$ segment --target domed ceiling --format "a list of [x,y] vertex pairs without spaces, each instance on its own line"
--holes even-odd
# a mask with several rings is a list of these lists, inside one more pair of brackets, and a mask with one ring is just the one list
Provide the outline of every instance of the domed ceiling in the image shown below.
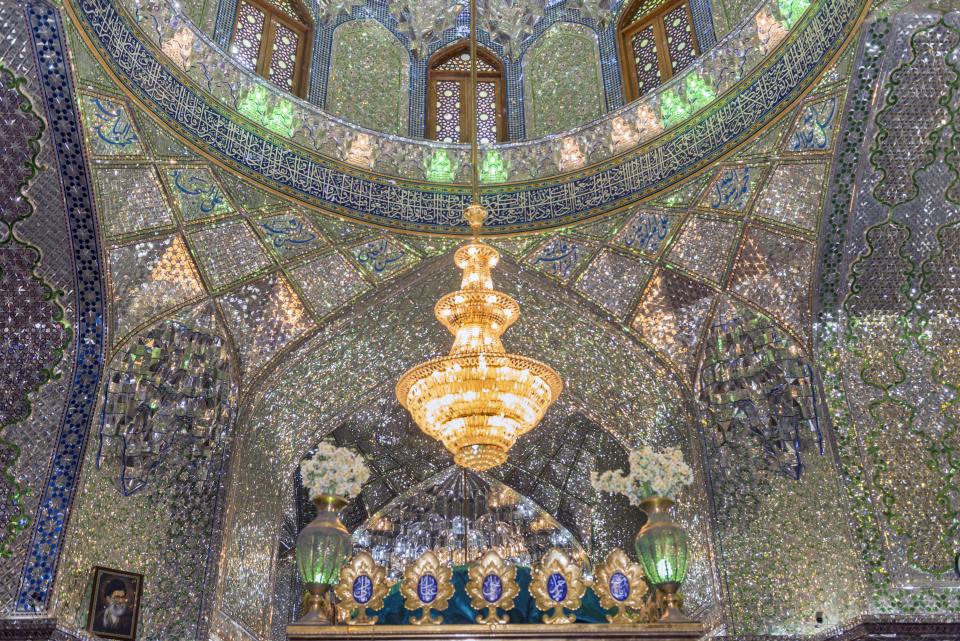
[[[110,74],[148,114],[198,152],[267,189],[336,214],[400,230],[454,234],[467,230],[459,216],[470,195],[461,183],[469,173],[468,153],[462,145],[440,144],[365,130],[335,117],[312,102],[295,99],[281,87],[263,80],[207,36],[174,5],[162,2],[127,7],[125,0],[85,0],[72,9],[82,36]],[[526,142],[488,145],[480,156],[485,182],[482,199],[492,214],[487,222],[491,234],[559,226],[613,212],[661,192],[706,168],[785,113],[834,58],[856,22],[863,5],[853,0],[829,0],[804,13],[784,0],[769,0],[751,9],[738,25],[670,80],[631,103],[564,134]],[[604,30],[575,5],[554,4],[552,19],[540,18],[536,2],[501,5],[493,1],[477,12],[493,47],[522,63],[519,46],[530,40],[526,61],[535,60],[540,38],[535,25],[560,19],[558,12],[594,25],[588,39],[613,39],[613,10]],[[463,33],[415,15],[439,16],[431,3],[355,5],[350,16],[391,13],[395,30],[420,33],[425,46],[455,39]],[[554,80],[548,104],[580,104],[586,95],[574,85],[566,90]],[[355,102],[366,105],[424,92],[424,87],[411,85]],[[622,104],[624,95],[614,68],[604,78],[607,105]],[[340,16],[329,35],[368,19],[345,21],[346,14],[326,5],[313,8],[319,22],[332,12]],[[314,60],[313,79],[328,84],[346,73],[327,58],[326,71]],[[559,80],[583,75],[557,62]],[[535,111],[535,97],[525,97],[527,112]],[[316,49],[337,52],[333,40]],[[517,115],[523,108],[518,101],[506,111]],[[350,92],[370,82],[348,82]],[[404,41],[409,48],[419,41],[407,35]],[[528,84],[538,71],[523,71]],[[608,41],[607,62],[616,60]]]

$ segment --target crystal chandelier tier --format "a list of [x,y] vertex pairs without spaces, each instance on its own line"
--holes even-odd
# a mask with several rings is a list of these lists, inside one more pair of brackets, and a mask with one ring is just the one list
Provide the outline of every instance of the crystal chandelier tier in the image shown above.
[[[410,412],[418,426],[428,435],[441,441],[460,466],[479,471],[498,466],[506,461],[509,450],[520,436],[533,429],[562,390],[562,380],[552,367],[532,358],[506,352],[500,337],[519,317],[519,305],[513,298],[493,288],[491,270],[499,260],[499,251],[475,239],[455,252],[455,263],[463,272],[461,288],[440,298],[435,307],[435,316],[455,336],[450,354],[414,366],[401,377],[396,389],[397,398]],[[485,213],[479,205],[471,205],[467,215],[477,228]]]

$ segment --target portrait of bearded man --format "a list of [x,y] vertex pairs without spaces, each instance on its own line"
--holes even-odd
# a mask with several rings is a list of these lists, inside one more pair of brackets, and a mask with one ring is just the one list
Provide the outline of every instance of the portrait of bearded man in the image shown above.
[[135,639],[139,600],[140,587],[142,580],[141,575],[124,573],[96,567],[94,601],[91,606],[87,629],[94,634],[104,638],[130,640]]

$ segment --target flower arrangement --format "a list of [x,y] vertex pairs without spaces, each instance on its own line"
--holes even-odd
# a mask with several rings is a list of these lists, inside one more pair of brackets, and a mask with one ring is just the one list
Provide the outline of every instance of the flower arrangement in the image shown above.
[[693,480],[692,469],[684,462],[681,450],[675,447],[670,447],[658,452],[648,445],[640,449],[632,451],[629,456],[629,474],[619,470],[608,471],[598,475],[595,471],[591,476],[591,484],[596,491],[621,494],[627,497],[631,505],[639,505],[642,500],[651,496],[673,497],[684,487],[691,484]]
[[311,500],[323,495],[331,495],[350,499],[358,495],[364,482],[368,479],[370,474],[360,455],[356,454],[345,448],[339,448],[329,443],[321,442],[312,457],[301,462],[300,469],[303,486],[308,490]]

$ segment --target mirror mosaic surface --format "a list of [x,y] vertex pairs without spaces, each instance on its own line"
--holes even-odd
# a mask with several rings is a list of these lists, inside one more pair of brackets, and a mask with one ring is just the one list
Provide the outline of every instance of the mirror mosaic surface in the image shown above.
[[[643,516],[624,499],[594,492],[589,473],[625,467],[630,448],[679,446],[694,469],[694,483],[678,497],[676,516],[692,539],[684,604],[713,634],[811,636],[870,617],[946,621],[960,608],[954,561],[958,548],[958,274],[960,13],[949,3],[876,2],[865,16],[856,2],[690,2],[700,55],[685,71],[636,102],[625,100],[615,28],[624,5],[583,0],[527,4],[526,22],[509,23],[502,0],[483,3],[481,44],[503,60],[508,140],[484,152],[500,154],[506,173],[483,189],[501,230],[525,233],[489,239],[503,253],[495,283],[521,303],[521,320],[504,338],[510,349],[551,363],[567,387],[538,429],[519,440],[507,464],[469,482],[475,506],[506,495],[513,507],[483,522],[535,549],[539,520],[590,569],[613,547],[629,550]],[[464,15],[447,8],[428,24],[404,1],[311,0],[304,4],[313,39],[303,100],[251,77],[229,53],[237,2],[0,1],[0,270],[5,346],[0,355],[0,617],[51,615],[64,638],[84,638],[93,565],[144,574],[138,639],[279,640],[300,609],[301,588],[291,552],[299,529],[313,517],[297,478],[297,465],[323,438],[360,452],[373,475],[343,516],[358,547],[381,553],[416,545],[417,524],[442,519],[456,532],[455,513],[410,509],[447,490],[464,495],[448,453],[418,431],[392,394],[397,377],[412,364],[448,351],[449,335],[432,317],[434,301],[459,283],[452,258],[464,191],[466,147],[424,141],[428,59],[463,35]],[[183,127],[207,113],[205,104],[238,127],[321,165],[354,201],[278,188],[263,154],[220,155],[215,136],[193,136]],[[746,130],[716,120],[757,98],[745,91],[786,60],[798,70]],[[180,100],[176,119],[131,80],[148,60],[198,94]],[[625,188],[631,159],[641,164],[668,148],[693,158]],[[373,186],[396,185],[395,208],[376,209]],[[104,69],[118,42],[147,53]],[[451,183],[432,182],[427,171],[438,156],[449,162]],[[97,39],[119,19],[132,39]],[[688,142],[716,131],[719,153]]]

